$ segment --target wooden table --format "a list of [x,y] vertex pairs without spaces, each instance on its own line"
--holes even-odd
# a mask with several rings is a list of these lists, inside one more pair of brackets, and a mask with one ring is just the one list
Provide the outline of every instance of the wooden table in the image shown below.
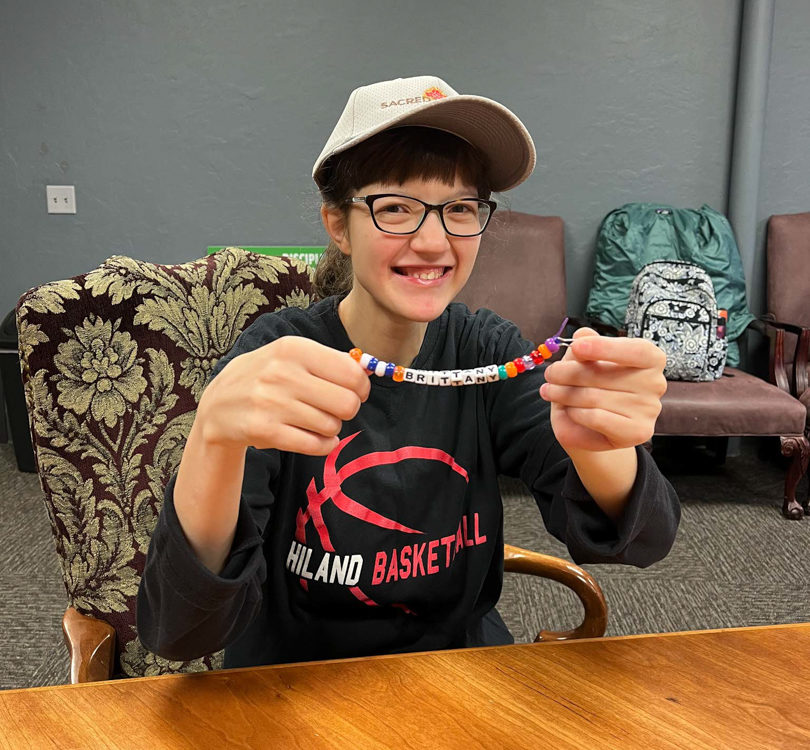
[[0,692],[0,748],[155,748],[284,747],[511,748],[690,748],[810,748],[807,693],[810,688],[810,624],[600,639],[428,653],[147,678]]

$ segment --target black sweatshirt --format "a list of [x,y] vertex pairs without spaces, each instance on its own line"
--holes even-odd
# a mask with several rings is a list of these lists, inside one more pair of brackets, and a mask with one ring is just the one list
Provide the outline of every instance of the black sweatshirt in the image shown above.
[[[340,444],[327,458],[248,448],[236,535],[221,575],[213,575],[196,557],[186,541],[174,510],[171,480],[151,543],[138,597],[138,634],[147,648],[171,660],[187,660],[225,648],[225,667],[347,657],[511,642],[511,637],[494,609],[500,595],[503,576],[503,517],[498,474],[521,478],[533,493],[548,530],[565,543],[578,563],[620,562],[645,567],[665,556],[674,541],[680,515],[679,500],[646,451],[638,448],[639,469],[630,499],[618,524],[610,520],[590,497],[550,429],[549,404],[539,397],[542,366],[506,381],[466,387],[429,387],[372,376],[371,394],[354,419],[343,424]],[[513,324],[484,309],[473,314],[456,302],[429,326],[413,368],[429,370],[464,369],[507,362],[532,350]],[[258,318],[214,369],[215,376],[232,358],[286,335],[304,336],[344,352],[353,346],[337,315],[337,298],[329,298],[305,310],[290,308]]]

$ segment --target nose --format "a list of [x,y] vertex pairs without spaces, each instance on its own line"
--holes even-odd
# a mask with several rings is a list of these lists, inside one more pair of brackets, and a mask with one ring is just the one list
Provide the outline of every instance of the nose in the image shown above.
[[437,208],[429,211],[423,223],[417,232],[412,236],[411,243],[411,247],[415,250],[421,252],[440,252],[446,250],[449,245],[449,241]]

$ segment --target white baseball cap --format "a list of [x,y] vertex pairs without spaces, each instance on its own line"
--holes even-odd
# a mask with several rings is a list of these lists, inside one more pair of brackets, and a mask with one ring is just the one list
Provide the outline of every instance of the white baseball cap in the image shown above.
[[435,128],[459,136],[474,146],[485,158],[492,191],[502,191],[517,186],[531,174],[536,162],[536,151],[530,134],[518,117],[503,105],[485,97],[459,94],[440,78],[433,76],[418,76],[375,83],[357,88],[351,94],[341,116],[313,168],[313,178],[320,188],[323,178],[321,169],[328,158],[352,147],[378,133],[395,127],[418,126]]

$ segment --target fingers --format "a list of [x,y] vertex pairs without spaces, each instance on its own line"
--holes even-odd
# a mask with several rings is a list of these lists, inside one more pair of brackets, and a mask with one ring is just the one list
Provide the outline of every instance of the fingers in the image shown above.
[[573,449],[597,452],[611,450],[617,447],[602,434],[574,422],[571,418],[566,416],[562,417],[563,425],[559,416],[556,421],[555,434],[562,446],[568,446],[568,450]]
[[643,368],[663,369],[666,363],[666,356],[664,352],[648,340],[640,338],[616,338],[587,334],[578,337],[578,330],[574,336],[574,340],[568,349],[576,360],[583,362],[600,360],[628,367]]
[[366,380],[366,389],[358,389],[364,394],[360,396],[357,391],[351,388],[321,379],[306,380],[295,384],[291,389],[297,396],[301,400],[324,413],[329,414],[342,421],[348,421],[354,418],[368,395],[369,388],[368,377],[360,373]]
[[563,448],[593,451],[627,447],[642,444],[651,438],[661,409],[661,398],[667,389],[663,372],[666,358],[663,352],[646,339],[603,338],[590,329],[578,329],[563,359],[547,367],[544,373],[546,382],[540,389],[540,396],[552,403],[552,426]]
[[597,387],[606,391],[645,392],[659,398],[665,393],[667,384],[662,371],[650,369],[641,369],[621,366],[610,362],[580,362],[574,358],[568,361],[562,360],[547,367],[544,374],[547,383],[566,386],[589,387]]
[[268,381],[285,380],[302,380],[307,374],[323,382],[330,383],[355,392],[362,402],[366,400],[370,391],[369,377],[346,352],[341,352],[308,339],[290,336],[278,339],[260,350],[261,356],[260,374]]
[[277,394],[271,391],[266,398],[259,398],[257,408],[252,409],[246,419],[244,430],[249,444],[259,447],[268,447],[311,455],[323,455],[333,449],[337,443],[339,433],[343,424],[343,420],[329,411],[322,410],[298,399],[287,398],[280,402]]
[[633,446],[642,444],[651,438],[654,430],[654,423],[646,420],[640,421],[636,419],[599,408],[589,408],[565,407],[566,414],[571,421],[595,433],[602,435],[613,448]]
[[592,387],[573,387],[545,383],[540,390],[540,394],[546,400],[564,406],[580,408],[604,409],[618,414],[627,415],[634,414],[640,411],[658,414],[660,410],[660,402],[632,392],[616,391],[607,392],[603,389]]
[[370,380],[367,372],[356,363],[347,352],[340,352],[329,348],[323,355],[313,359],[307,363],[307,368],[312,375],[353,391],[365,402],[370,390]]
[[326,456],[337,447],[339,440],[338,436],[327,437],[307,431],[293,425],[279,425],[272,441],[265,444],[259,441],[255,442],[256,447],[276,448],[288,452],[314,456]]

